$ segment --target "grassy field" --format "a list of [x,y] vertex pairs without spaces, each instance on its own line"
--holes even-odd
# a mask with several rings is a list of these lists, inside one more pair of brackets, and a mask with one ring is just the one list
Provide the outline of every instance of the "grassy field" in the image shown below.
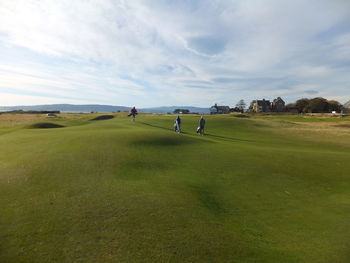
[[[47,118],[42,115],[16,115],[2,114],[0,118],[0,263],[73,262],[281,262],[343,263],[350,261],[350,117],[343,119],[293,116],[207,116],[206,136],[197,136],[195,132],[199,116],[183,116],[183,135],[172,131],[174,116],[158,115],[139,115],[135,124],[123,114],[114,114],[114,119],[90,121],[100,114],[62,114],[57,117]],[[47,129],[47,122],[65,127]]]

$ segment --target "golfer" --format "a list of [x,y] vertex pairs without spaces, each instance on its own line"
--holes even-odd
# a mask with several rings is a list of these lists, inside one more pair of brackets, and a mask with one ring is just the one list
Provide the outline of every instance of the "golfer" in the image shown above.
[[203,117],[202,115],[199,121],[199,127],[197,129],[197,133],[201,135],[204,135],[205,119]]
[[175,132],[176,132],[180,133],[181,131],[181,119],[179,115],[178,115],[176,119],[175,120],[174,128]]
[[132,116],[133,120],[134,122],[135,120],[135,118],[137,114],[137,111],[135,107],[133,107],[130,112],[129,116]]

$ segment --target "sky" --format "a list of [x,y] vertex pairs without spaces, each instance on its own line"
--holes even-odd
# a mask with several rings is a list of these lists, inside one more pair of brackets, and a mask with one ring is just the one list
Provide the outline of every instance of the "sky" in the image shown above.
[[280,96],[288,103],[303,97],[323,97],[344,103],[350,99],[350,0],[342,0],[160,0],[0,0],[0,106],[65,103],[80,104],[103,104],[125,106],[150,107],[177,105],[208,107],[214,104],[234,106],[242,98],[248,103],[254,99],[273,99]]

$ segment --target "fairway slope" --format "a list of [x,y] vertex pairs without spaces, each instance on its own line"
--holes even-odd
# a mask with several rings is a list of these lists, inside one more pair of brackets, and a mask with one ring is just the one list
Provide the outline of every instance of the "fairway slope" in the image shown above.
[[221,116],[206,116],[205,136],[195,134],[199,119],[197,115],[183,116],[182,133],[172,131],[175,116],[139,114],[134,122],[124,114],[116,114],[116,118],[105,121],[89,122],[96,114],[61,115],[54,122],[67,127],[63,129],[26,129],[27,125],[40,123],[44,116],[14,117],[19,124],[14,129],[8,115],[2,120],[0,142],[0,262],[12,263],[41,262],[266,262],[316,262],[321,263],[350,261],[349,249],[350,235],[349,221],[350,171],[350,135],[347,128],[337,126],[347,122],[313,122],[283,123],[298,116],[285,117],[281,120],[251,117],[237,118],[231,115]]

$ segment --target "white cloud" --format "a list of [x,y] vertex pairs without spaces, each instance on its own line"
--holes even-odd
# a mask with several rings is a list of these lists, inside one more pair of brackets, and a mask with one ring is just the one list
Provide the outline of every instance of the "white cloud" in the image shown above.
[[[273,97],[283,94],[292,100],[300,85],[314,85],[320,94],[327,94],[330,86],[337,92],[350,97],[350,91],[344,89],[350,80],[346,73],[350,66],[349,38],[350,10],[349,1],[304,0],[288,1],[267,0],[263,1],[244,0],[230,1],[191,1],[139,0],[131,1],[93,0],[89,1],[19,0],[3,0],[0,4],[0,43],[2,60],[0,70],[0,90],[16,93],[50,94],[53,98],[59,96],[74,100],[113,104],[151,106],[184,103],[206,106],[215,102],[230,104],[242,97],[249,100],[258,96]],[[236,78],[240,81],[216,81],[225,78]],[[187,85],[192,81],[202,85]]]
[[56,98],[49,96],[37,96],[18,94],[0,92],[1,104],[1,106],[17,106],[30,105],[51,104],[60,104],[64,103],[73,104],[81,104],[81,100],[73,100],[67,99],[61,100],[63,99]]

